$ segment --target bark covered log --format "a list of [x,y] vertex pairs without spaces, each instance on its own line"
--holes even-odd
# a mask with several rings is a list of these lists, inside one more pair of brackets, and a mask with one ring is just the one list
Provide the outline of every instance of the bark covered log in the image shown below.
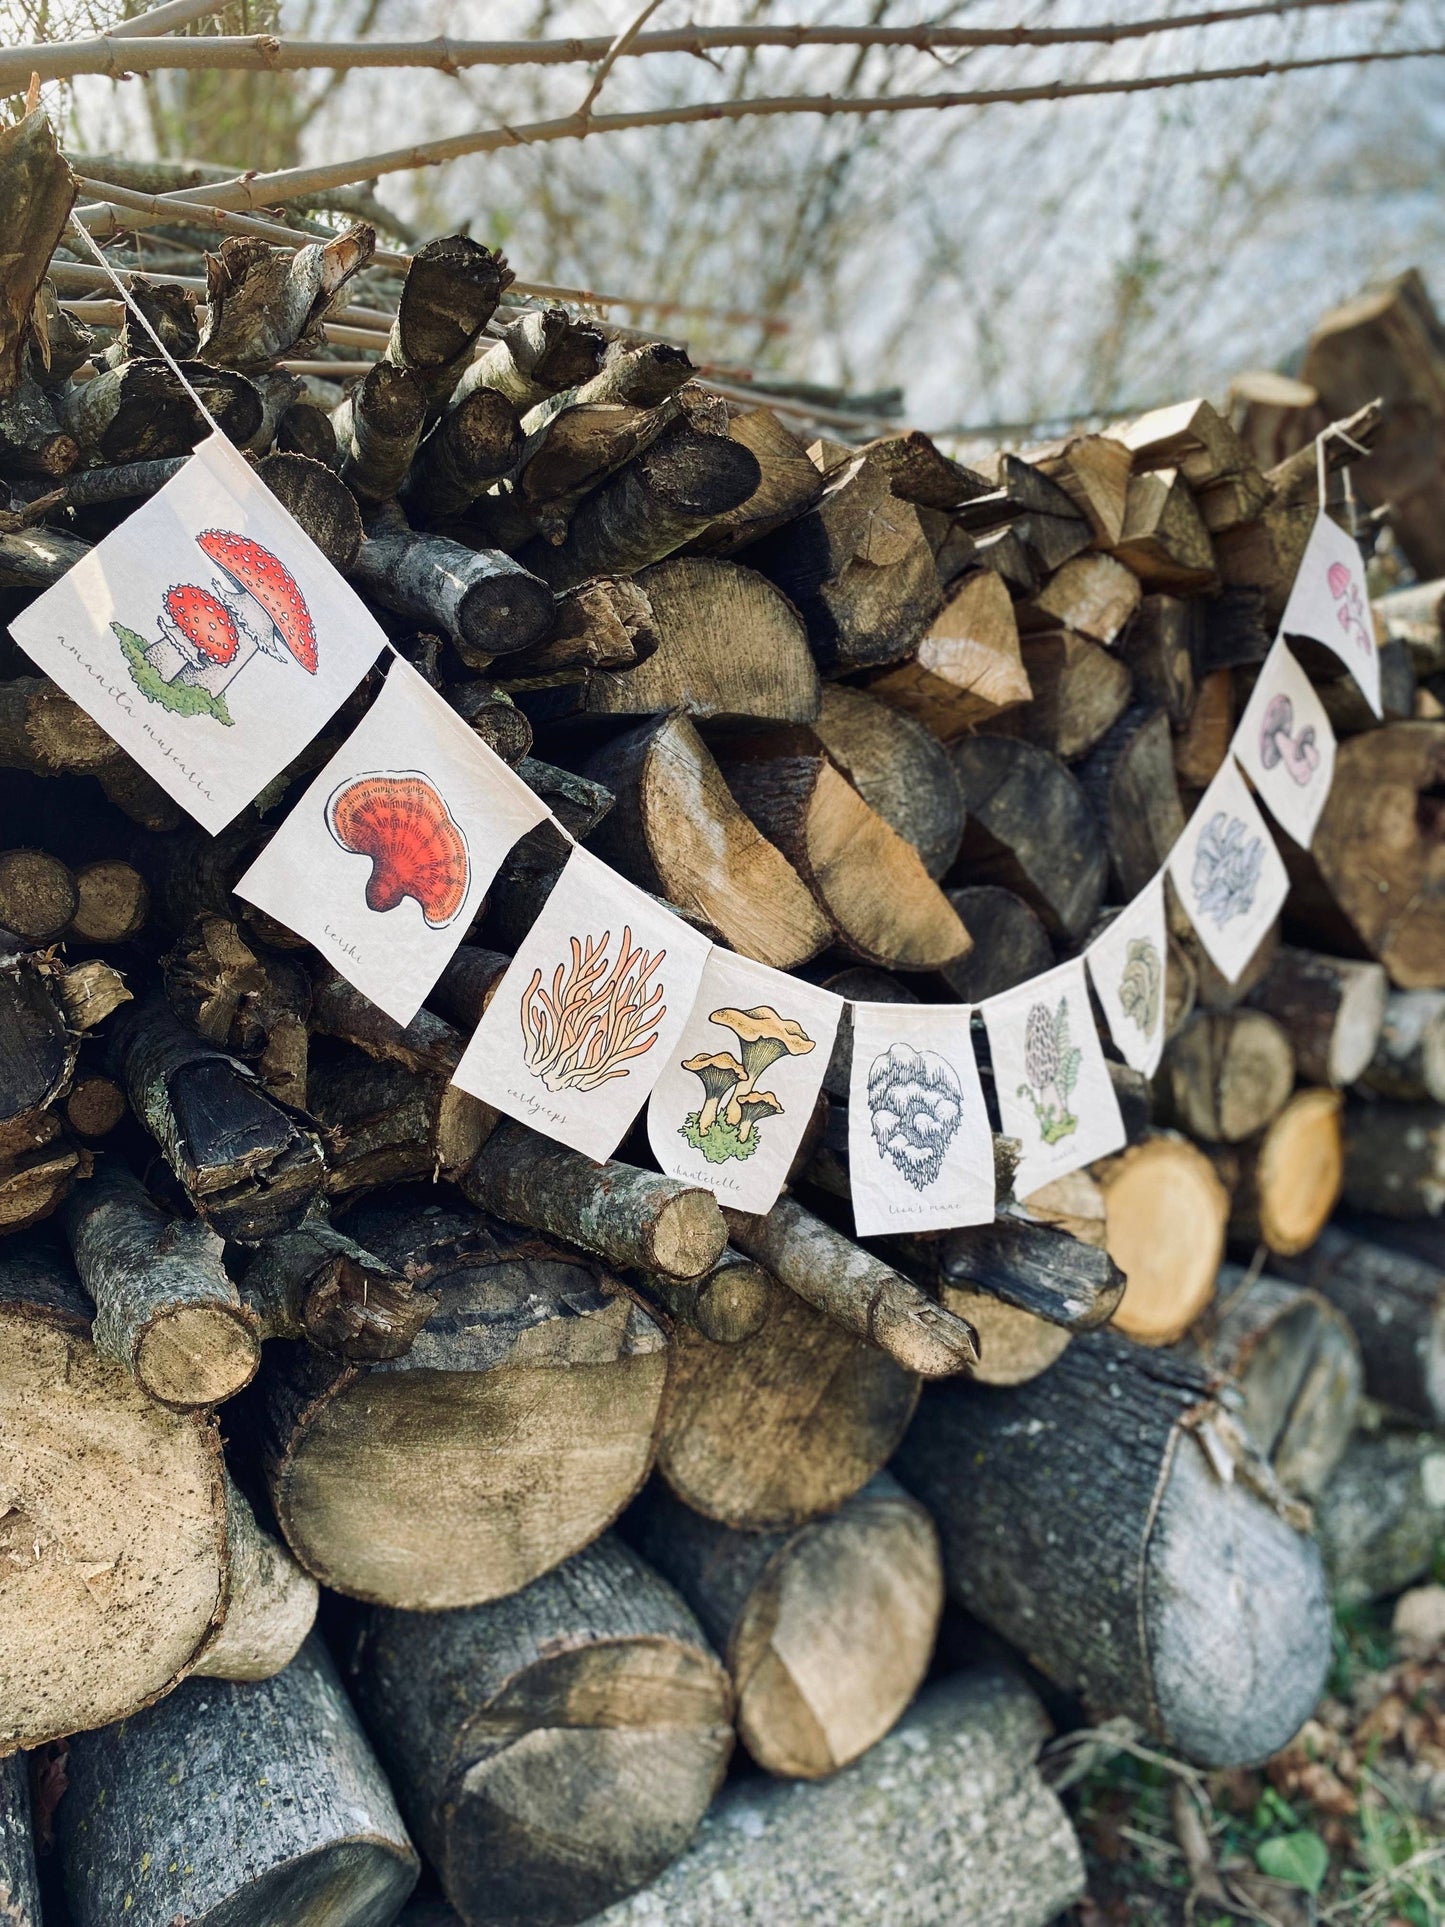
[[241,1275],[242,1295],[265,1336],[309,1340],[318,1350],[363,1363],[404,1355],[438,1303],[432,1294],[416,1289],[411,1279],[318,1216],[260,1246]]
[[1260,983],[1250,993],[1249,1002],[1275,1019],[1291,1042],[1301,1079],[1310,1083],[1339,1086],[1354,1084],[1373,1060],[1384,1021],[1388,992],[1386,972],[1379,966],[1281,946]]
[[955,744],[952,759],[969,816],[960,855],[959,881],[996,884],[1014,891],[1036,911],[1051,934],[1079,940],[1092,925],[1103,902],[1107,868],[1104,840],[1079,783],[1051,754],[1033,745],[1003,737],[980,734]]
[[0,1915],[13,1927],[43,1927],[39,1887],[36,1871],[27,1764],[23,1756],[12,1756],[0,1762]]
[[1431,1573],[1445,1526],[1445,1453],[1438,1432],[1405,1426],[1374,1426],[1357,1433],[1322,1498],[1317,1517],[1320,1545],[1334,1596],[1345,1609],[1396,1594]]
[[1284,1107],[1295,1085],[1295,1055],[1285,1031],[1261,1010],[1198,1011],[1168,1045],[1154,1084],[1161,1118],[1206,1141],[1229,1143],[1242,1141],[1265,1129]]
[[0,218],[7,237],[4,272],[0,280],[0,395],[8,394],[19,382],[36,304],[54,250],[64,230],[77,190],[77,182],[61,152],[48,116],[34,110],[0,132],[0,171],[5,183]]
[[1374,1054],[1360,1081],[1369,1089],[1389,1098],[1445,1104],[1445,991],[1391,991],[1387,998],[1385,1012]]
[[546,636],[553,622],[553,597],[547,586],[513,559],[495,550],[472,550],[439,536],[417,533],[404,527],[376,527],[360,550],[355,567],[356,582],[385,606],[420,622],[434,625],[449,637],[467,664],[482,670],[496,657],[536,645]]
[[775,1284],[761,1266],[729,1247],[711,1268],[694,1279],[682,1280],[657,1272],[638,1273],[645,1295],[705,1338],[717,1344],[736,1344],[753,1337],[766,1324]]
[[408,267],[396,317],[386,349],[387,360],[411,371],[431,411],[441,408],[464,373],[477,342],[513,277],[502,254],[465,235],[452,235],[430,240],[416,251]]

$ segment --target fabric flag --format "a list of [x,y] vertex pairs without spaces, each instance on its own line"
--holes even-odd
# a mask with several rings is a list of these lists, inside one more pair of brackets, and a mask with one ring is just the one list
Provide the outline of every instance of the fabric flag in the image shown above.
[[992,1222],[995,1215],[995,1182],[992,1134],[972,1044],[970,1006],[853,1003],[853,1036],[848,1118],[849,1176],[856,1232],[860,1236],[929,1231]]
[[832,993],[748,959],[714,948],[707,962],[694,1006],[651,1094],[648,1111],[648,1138],[661,1169],[669,1176],[711,1189],[722,1202],[745,1213],[766,1214],[779,1196],[814,1109],[843,1011],[843,1000]]
[[350,738],[324,768],[236,887],[236,893],[308,940],[346,978],[398,1023],[410,1023],[466,933],[503,859],[519,837],[549,816],[547,806],[477,736],[409,663],[395,659],[379,696]]
[[385,643],[384,633],[349,586],[227,439],[213,434],[169,482],[15,619],[10,631],[23,649],[175,799],[215,835],[305,748],[361,679]]
[[1377,643],[1362,558],[1356,542],[1323,510],[1317,517],[1303,556],[1280,625],[1280,635],[1307,637],[1326,645],[1349,669],[1377,717],[1383,716]]
[[452,1081],[502,1112],[601,1162],[614,1151],[668,1061],[691,1012],[709,953],[710,941],[582,848],[576,848],[506,971]]
[[1042,1186],[1124,1146],[1126,1133],[1089,1004],[1083,960],[1074,959],[986,1002],[981,1008],[989,1039],[997,1097],[1004,1133],[1020,1140],[1023,1148],[1014,1189],[1024,1199]]
[[1231,983],[1237,980],[1282,907],[1289,890],[1287,873],[1265,822],[1232,758],[1227,758],[1199,803],[1169,859],[1168,871],[1191,922],[1213,963]]
[[1162,873],[1154,878],[1089,946],[1085,953],[1089,974],[1117,1047],[1128,1066],[1151,1077],[1160,1063],[1165,1039],[1165,983],[1167,964],[1166,895]]
[[1302,847],[1308,848],[1331,787],[1337,743],[1321,699],[1282,637],[1278,638],[1266,659],[1230,747],[1279,825]]

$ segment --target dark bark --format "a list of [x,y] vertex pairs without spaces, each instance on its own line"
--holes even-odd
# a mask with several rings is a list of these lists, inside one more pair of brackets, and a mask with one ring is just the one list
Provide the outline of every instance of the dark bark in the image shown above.
[[311,242],[295,250],[274,247],[258,237],[233,235],[223,239],[216,253],[206,255],[208,318],[198,347],[202,358],[216,365],[251,372],[265,370],[285,356],[303,358],[321,346],[324,315],[347,280],[366,265],[375,249],[375,230],[356,225],[325,244]]
[[[88,456],[106,463],[119,464],[186,454],[211,431],[185,387],[165,362],[135,358],[66,391],[64,424]],[[177,364],[227,437],[239,447],[249,443],[262,424],[262,398],[255,384],[239,373],[192,360]]]
[[403,527],[376,529],[361,547],[355,569],[356,582],[385,606],[422,623],[435,626],[454,642],[465,663],[484,670],[493,658],[536,645],[548,634],[554,619],[554,599],[548,586],[500,550],[471,550],[437,535],[420,534]]
[[12,1927],[43,1927],[32,1830],[27,1761],[21,1754],[0,1761],[0,1916]]
[[416,1289],[405,1275],[316,1215],[293,1231],[280,1234],[259,1247],[241,1275],[243,1297],[265,1337],[304,1338],[321,1351],[357,1362],[373,1362],[403,1355],[438,1306],[434,1295]]
[[487,387],[480,387],[452,406],[420,446],[401,494],[408,508],[435,519],[462,515],[487,486],[513,468],[523,445],[516,407],[505,395]]
[[973,938],[973,948],[959,961],[945,966],[941,974],[952,992],[962,1002],[978,1004],[1052,968],[1055,960],[1053,947],[1040,916],[1020,896],[1000,886],[984,884],[948,890],[948,900]]
[[1086,1331],[1109,1322],[1125,1290],[1125,1275],[1103,1248],[1007,1210],[993,1224],[958,1229],[899,1247],[899,1263],[943,1287],[966,1287],[989,1294],[1018,1309],[1073,1331]]
[[954,880],[970,883],[994,883],[1015,891],[1036,911],[1051,934],[1079,940],[1092,925],[1103,902],[1107,863],[1103,836],[1077,779],[1045,750],[1012,739],[981,734],[953,744],[952,755],[969,818]]
[[0,281],[0,395],[8,394],[19,382],[35,304],[54,250],[65,227],[77,191],[75,178],[61,153],[48,116],[36,110],[0,132],[0,177],[5,181],[0,201],[0,227],[6,235],[6,262]]
[[302,453],[269,454],[258,466],[257,474],[337,570],[348,575],[354,564],[363,539],[362,519],[354,494],[336,477],[333,468]]
[[513,277],[503,255],[464,235],[453,235],[431,240],[416,251],[408,268],[397,315],[386,350],[388,360],[410,370],[422,389],[427,408],[433,413],[442,407],[465,371],[476,344]]
[[427,407],[425,389],[406,369],[385,360],[373,366],[334,409],[331,417],[341,458],[340,478],[363,503],[378,503],[394,497],[405,478],[424,429]]
[[1176,781],[1168,716],[1164,710],[1139,704],[1126,711],[1077,772],[1079,780],[1103,832],[1115,894],[1111,900],[1128,902],[1155,876],[1184,831],[1185,819]]

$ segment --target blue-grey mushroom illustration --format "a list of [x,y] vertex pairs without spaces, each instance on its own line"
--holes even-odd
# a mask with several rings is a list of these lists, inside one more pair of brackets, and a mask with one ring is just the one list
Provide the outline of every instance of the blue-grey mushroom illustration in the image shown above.
[[914,1188],[921,1191],[937,1179],[948,1148],[962,1122],[963,1092],[957,1073],[943,1057],[897,1041],[870,1066],[867,1098],[873,1135],[880,1154],[890,1160]]
[[1249,836],[1245,821],[1222,810],[1214,813],[1198,839],[1191,877],[1198,912],[1212,920],[1218,928],[1252,908],[1264,861],[1263,839],[1260,835]]

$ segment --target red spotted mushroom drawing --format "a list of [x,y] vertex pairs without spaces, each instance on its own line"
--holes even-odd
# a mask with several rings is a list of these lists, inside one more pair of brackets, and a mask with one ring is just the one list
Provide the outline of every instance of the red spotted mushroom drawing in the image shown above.
[[132,679],[147,698],[181,716],[208,715],[228,726],[233,722],[224,693],[249,662],[262,658],[296,666],[314,676],[318,665],[317,633],[306,600],[290,571],[272,552],[245,535],[213,528],[197,536],[198,547],[219,572],[210,590],[191,583],[173,586],[164,595],[157,639],[151,642],[115,620],[111,625],[124,653]]
[[416,772],[371,772],[347,780],[330,796],[325,814],[328,831],[344,851],[371,859],[371,872],[365,888],[366,907],[381,914],[395,909],[408,897],[416,903],[428,927],[439,930],[457,919],[466,900],[471,875],[466,839],[434,783]]

